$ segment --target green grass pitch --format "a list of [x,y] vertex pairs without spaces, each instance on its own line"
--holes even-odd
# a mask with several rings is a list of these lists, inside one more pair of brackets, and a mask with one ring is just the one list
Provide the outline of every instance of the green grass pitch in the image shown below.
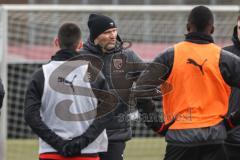
[[[148,159],[155,160],[162,160],[165,152],[165,146],[166,146],[165,142],[163,138],[133,138],[132,140],[128,141],[124,156],[124,160],[150,160]],[[25,139],[21,140],[11,139],[7,141],[7,160],[17,160],[15,159],[22,160],[37,160],[38,158],[38,141],[36,140],[31,140]]]

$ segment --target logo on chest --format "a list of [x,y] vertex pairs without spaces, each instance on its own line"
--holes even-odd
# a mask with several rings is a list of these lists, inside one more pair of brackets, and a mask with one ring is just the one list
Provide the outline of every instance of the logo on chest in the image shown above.
[[116,58],[112,60],[113,66],[113,72],[118,73],[123,73],[124,71],[123,67],[124,63],[122,58]]
[[202,63],[203,64],[199,64],[194,60],[190,58],[188,58],[186,63],[188,64],[192,64],[194,66],[198,67],[199,69],[202,74],[203,75],[204,75],[203,66],[207,60],[206,58]]

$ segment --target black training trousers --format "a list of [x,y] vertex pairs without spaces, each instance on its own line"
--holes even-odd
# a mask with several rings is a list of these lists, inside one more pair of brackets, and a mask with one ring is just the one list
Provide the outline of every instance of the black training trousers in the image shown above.
[[100,160],[123,160],[123,155],[126,144],[125,142],[109,142],[108,146],[108,150],[107,152],[103,152],[99,154],[100,158]]
[[191,146],[192,147],[186,146],[180,146],[172,145],[168,144],[167,146],[164,160],[228,160],[226,152],[223,144],[213,144],[209,145]]
[[228,160],[240,160],[240,145],[236,145],[227,143],[226,145],[225,143],[225,146],[228,158],[230,159]]

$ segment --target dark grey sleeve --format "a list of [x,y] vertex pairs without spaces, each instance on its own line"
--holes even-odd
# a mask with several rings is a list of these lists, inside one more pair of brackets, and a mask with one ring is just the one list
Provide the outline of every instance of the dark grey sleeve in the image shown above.
[[[142,91],[142,95],[146,95],[158,87],[165,82],[165,81],[169,76],[171,72],[173,66],[174,56],[174,52],[173,48],[168,48],[164,53],[160,54],[149,64],[148,65],[145,70],[141,75],[138,80],[136,84],[136,90],[140,92],[141,91]],[[150,97],[152,96],[150,93]],[[158,91],[160,90],[155,90]]]
[[159,95],[161,99],[161,95],[159,91],[159,87],[168,77],[170,75],[173,64],[174,56],[173,49],[171,48],[159,55],[148,65],[146,69],[141,75],[136,84],[136,91],[137,105],[139,111],[141,116],[144,120],[144,123],[150,128],[155,131],[158,131],[161,126],[162,126],[163,119],[160,114],[156,111],[156,107],[151,98],[155,97],[159,97]]
[[220,72],[221,72],[223,78],[228,85],[232,87],[236,87],[240,89],[240,58],[237,56],[225,50],[221,50],[220,58],[219,63]]
[[160,114],[160,113],[156,111],[156,108],[155,103],[151,100],[153,99],[138,99],[137,102],[137,107],[138,111],[140,114],[140,121],[143,123],[149,128],[155,131],[157,131],[161,126],[162,121],[163,123],[163,119]]
[[158,68],[160,74],[159,77],[163,80],[165,81],[169,76],[172,70],[174,59],[174,48],[168,48],[166,51],[156,57],[153,61],[153,63],[157,63],[164,68]]
[[134,52],[132,50],[128,49],[127,51],[126,49],[128,59],[126,60],[128,61],[127,66],[127,73],[126,77],[127,79],[131,79],[132,81],[136,81],[142,72],[145,68],[146,66],[142,59]]
[[42,120],[41,115],[40,117],[41,100],[43,92],[44,84],[44,77],[42,69],[41,69],[34,73],[34,74],[27,88],[25,99],[24,117],[26,122],[30,127],[33,131],[36,134],[43,140],[50,145],[55,149],[59,151],[63,145],[65,143],[63,139],[54,133]]
[[143,61],[135,52],[131,51],[130,52],[130,53],[132,57],[132,61],[138,63],[142,63]]
[[0,110],[2,107],[2,105],[5,93],[4,87],[2,83],[2,81],[0,78]]

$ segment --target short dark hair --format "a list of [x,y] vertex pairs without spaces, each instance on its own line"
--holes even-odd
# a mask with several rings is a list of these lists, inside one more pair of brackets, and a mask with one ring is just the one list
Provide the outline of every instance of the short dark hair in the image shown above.
[[78,25],[77,25],[73,23],[64,23],[59,29],[58,33],[59,45],[61,49],[76,49],[80,40],[81,40],[81,31]]
[[190,13],[188,18],[188,22],[193,25],[195,26],[197,31],[202,32],[205,30],[208,25],[213,25],[214,21],[214,18],[212,13],[210,9],[204,6],[198,6],[194,8],[193,8]]

